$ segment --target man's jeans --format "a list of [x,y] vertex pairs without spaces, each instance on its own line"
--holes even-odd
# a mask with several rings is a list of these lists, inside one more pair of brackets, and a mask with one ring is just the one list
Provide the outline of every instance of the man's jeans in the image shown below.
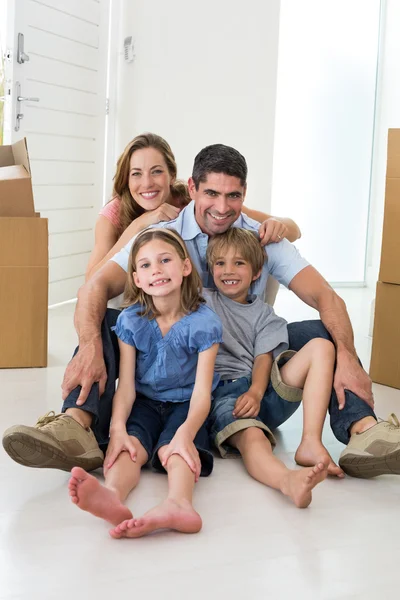
[[[102,326],[102,337],[104,356],[108,377],[104,393],[100,398],[98,382],[93,385],[85,403],[80,408],[94,415],[92,427],[98,443],[102,446],[108,443],[113,399],[119,366],[119,351],[117,337],[111,329],[116,323],[120,311],[108,308]],[[332,391],[329,409],[332,430],[337,439],[346,445],[349,440],[349,429],[352,424],[367,416],[375,416],[373,410],[362,400],[350,391],[345,392],[346,400],[345,407],[339,412],[336,393]],[[289,338],[289,349],[298,350],[312,339],[317,338],[332,339],[320,320],[311,320],[288,324]],[[62,409],[63,413],[69,408],[74,408],[81,389],[79,385],[69,395],[64,402]]]
[[[351,391],[345,390],[345,405],[343,409],[339,410],[336,392],[332,390],[329,407],[330,419],[330,424],[335,437],[344,444],[349,443],[349,430],[352,424],[367,416],[376,417],[370,406]],[[310,340],[316,338],[323,338],[333,340],[320,320],[309,320],[307,321],[297,322],[288,324],[289,339],[289,348],[298,351]]]

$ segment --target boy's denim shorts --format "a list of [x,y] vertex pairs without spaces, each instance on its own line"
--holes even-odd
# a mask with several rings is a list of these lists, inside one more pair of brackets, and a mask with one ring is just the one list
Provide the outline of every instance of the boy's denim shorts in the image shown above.
[[[189,409],[189,402],[163,402],[152,400],[142,395],[137,395],[130,415],[126,424],[127,433],[137,438],[145,449],[148,455],[151,467],[157,471],[165,473],[158,456],[158,451],[161,447],[170,443],[179,427],[185,422]],[[201,462],[201,476],[207,476],[211,474],[213,467],[213,456],[210,450],[208,431],[203,423],[194,440],[194,444],[199,453]]]
[[279,368],[294,355],[295,351],[285,351],[280,354],[273,363],[269,385],[261,401],[259,416],[250,418],[237,418],[232,415],[238,397],[247,392],[251,385],[251,376],[242,377],[238,379],[221,382],[213,393],[213,400],[208,421],[208,426],[210,433],[210,439],[223,457],[238,455],[238,451],[226,442],[233,434],[250,427],[257,427],[263,430],[273,446],[277,444],[271,430],[275,429],[289,418],[299,407],[302,399],[302,389],[289,386],[282,381]]

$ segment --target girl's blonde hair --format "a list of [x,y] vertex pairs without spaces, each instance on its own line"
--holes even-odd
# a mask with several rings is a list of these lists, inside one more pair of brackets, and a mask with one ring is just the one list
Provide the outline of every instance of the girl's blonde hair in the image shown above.
[[169,173],[174,182],[170,187],[170,193],[172,198],[179,199],[183,205],[187,205],[191,200],[187,186],[183,181],[176,179],[177,171],[177,167],[174,155],[167,141],[155,134],[151,133],[145,133],[135,137],[126,147],[118,160],[114,180],[113,199],[116,195],[121,198],[120,213],[120,235],[128,227],[133,220],[142,215],[145,211],[134,199],[131,194],[129,188],[129,182],[130,160],[133,153],[138,150],[148,148],[153,148],[161,153],[165,161]]
[[206,259],[210,269],[212,272],[217,259],[224,256],[229,248],[232,247],[238,252],[241,257],[251,265],[253,277],[259,273],[267,259],[266,253],[255,233],[241,228],[231,227],[226,232],[219,234],[213,236],[209,241],[206,254]]
[[[136,286],[133,275],[136,270],[136,260],[139,250],[145,245],[153,240],[160,240],[165,242],[173,247],[181,260],[190,259],[188,253],[185,243],[179,234],[173,230],[160,228],[151,228],[140,233],[136,238],[131,249],[128,268],[127,281],[125,286],[123,308],[128,307],[136,303],[140,303],[144,309],[140,316],[147,316],[150,320],[160,314],[156,308],[152,297]],[[181,309],[184,314],[197,310],[201,304],[205,302],[201,295],[202,287],[201,278],[191,260],[192,272],[183,278],[181,289]]]

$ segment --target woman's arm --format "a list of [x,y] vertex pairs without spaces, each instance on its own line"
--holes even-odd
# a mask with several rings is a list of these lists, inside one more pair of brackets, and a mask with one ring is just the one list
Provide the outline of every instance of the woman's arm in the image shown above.
[[117,229],[106,217],[100,216],[97,221],[95,232],[95,246],[90,257],[86,273],[86,282],[109,260],[118,252],[136,235],[151,224],[155,224],[161,221],[168,221],[176,218],[181,210],[174,206],[164,203],[154,210],[145,213],[133,221],[125,230],[119,238]]
[[286,235],[282,236],[287,238],[289,242],[294,242],[301,237],[301,232],[299,227],[293,220],[288,218],[274,217],[265,213],[247,207],[243,205],[241,211],[251,218],[261,223],[262,223],[270,219],[273,219],[282,223],[287,227]]

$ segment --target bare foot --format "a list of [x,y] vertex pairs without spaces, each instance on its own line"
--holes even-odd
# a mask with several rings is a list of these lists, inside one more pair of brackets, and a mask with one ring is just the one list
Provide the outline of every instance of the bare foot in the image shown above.
[[282,489],[283,493],[291,498],[296,506],[299,508],[306,508],[311,503],[312,497],[311,491],[316,485],[324,480],[327,476],[327,466],[321,462],[310,468],[304,468],[300,470],[290,470],[285,485]]
[[115,525],[126,519],[130,519],[133,515],[129,509],[121,503],[116,493],[102,486],[96,478],[79,467],[74,467],[71,472],[71,477],[68,486],[71,499],[79,508],[86,511]]
[[178,502],[173,500],[167,499],[159,505],[147,512],[142,518],[126,520],[110,531],[110,535],[114,538],[119,538],[123,537],[136,538],[141,537],[159,529],[170,529],[185,533],[197,533],[202,528],[202,522],[201,518],[188,501],[184,501]]
[[340,478],[344,478],[345,475],[343,471],[333,460],[327,450],[319,440],[309,440],[309,439],[301,442],[295,454],[295,461],[299,466],[308,467],[315,465],[317,463],[322,462],[327,465],[328,474]]

